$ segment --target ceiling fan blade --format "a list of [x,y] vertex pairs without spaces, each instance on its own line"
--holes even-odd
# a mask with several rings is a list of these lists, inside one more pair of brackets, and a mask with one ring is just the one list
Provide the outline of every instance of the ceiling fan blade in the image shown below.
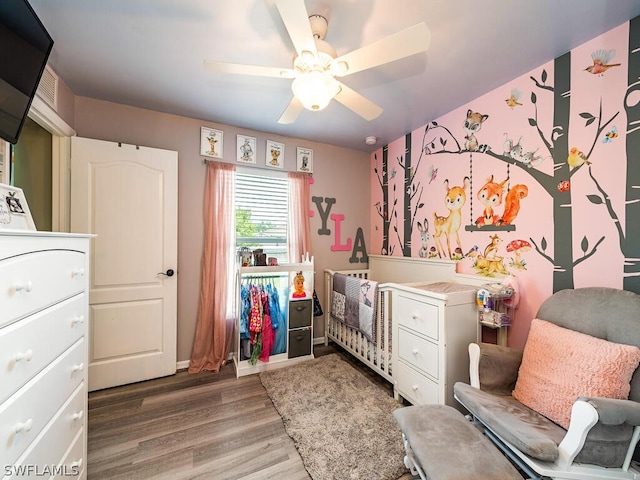
[[340,92],[333,98],[368,121],[370,121],[376,118],[382,113],[383,109],[360,94],[340,82],[338,82],[341,88]]
[[213,61],[204,61],[205,66],[206,68],[215,72],[245,75],[261,76],[281,78],[291,78],[295,77],[295,71],[288,68],[271,67],[263,66],[238,64]]
[[277,123],[284,124],[289,124],[293,123],[304,108],[302,104],[298,98],[294,96],[289,104],[279,119]]
[[339,57],[334,60],[333,63],[344,62],[347,64],[347,71],[343,75],[348,75],[416,54],[427,50],[430,42],[431,34],[426,24],[422,22],[406,29]]
[[317,55],[317,51],[311,28],[307,11],[303,0],[276,0],[276,5],[298,55],[302,55],[302,52],[307,51]]

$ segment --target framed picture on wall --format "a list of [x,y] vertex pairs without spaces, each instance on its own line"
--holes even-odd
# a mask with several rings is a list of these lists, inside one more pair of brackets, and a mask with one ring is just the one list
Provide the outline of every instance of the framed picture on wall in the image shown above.
[[36,230],[36,228],[27,203],[26,198],[22,189],[6,184],[0,184],[0,229]]
[[313,150],[307,148],[301,147],[297,147],[297,171],[301,172],[312,173],[313,171]]
[[255,137],[238,134],[237,137],[237,147],[236,152],[237,158],[237,162],[241,163],[252,164],[256,164],[256,149],[257,141]]
[[201,134],[200,155],[218,158],[222,158],[223,146],[223,133],[222,131],[206,127],[201,127]]
[[271,140],[267,140],[266,145],[266,151],[265,162],[266,166],[273,168],[277,168],[284,169],[284,152],[285,144],[277,142]]

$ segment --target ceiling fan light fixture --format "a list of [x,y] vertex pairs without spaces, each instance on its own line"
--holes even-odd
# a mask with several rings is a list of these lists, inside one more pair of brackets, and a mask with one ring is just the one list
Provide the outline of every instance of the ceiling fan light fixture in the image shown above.
[[323,16],[318,14],[313,14],[308,17],[312,33],[315,38],[324,39],[326,35],[328,27],[328,23],[327,18]]
[[314,61],[315,57],[314,53],[310,51],[306,50],[302,52],[300,56],[303,61],[307,63],[310,63]]
[[347,74],[348,72],[348,66],[347,62],[342,61],[338,61],[336,62],[332,62],[330,65],[329,69],[332,75],[339,76],[343,76]]
[[340,86],[333,76],[324,71],[312,71],[295,79],[292,83],[292,91],[306,109],[313,111],[318,111],[324,109],[330,101],[340,90]]

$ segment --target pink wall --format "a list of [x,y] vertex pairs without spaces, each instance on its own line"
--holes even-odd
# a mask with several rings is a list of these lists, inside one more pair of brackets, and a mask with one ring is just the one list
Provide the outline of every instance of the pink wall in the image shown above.
[[[509,335],[509,345],[519,347],[524,345],[530,324],[543,300],[558,289],[598,285],[639,291],[631,274],[624,282],[625,258],[639,258],[632,245],[640,243],[639,232],[626,218],[637,198],[629,176],[640,172],[632,163],[637,155],[632,119],[627,120],[627,113],[632,112],[638,99],[627,79],[629,71],[640,67],[637,60],[629,56],[629,42],[639,48],[637,21],[622,25],[558,58],[411,132],[409,146],[405,136],[387,145],[387,212],[384,211],[383,148],[371,155],[371,238],[369,252],[401,255],[420,256],[421,238],[418,224],[428,220],[430,237],[426,248],[437,247],[435,214],[446,218],[450,212],[445,203],[446,187],[463,186],[465,177],[469,177],[458,232],[462,252],[456,255],[459,272],[487,275],[487,281],[500,281],[508,275],[516,276],[522,292],[521,303]],[[485,205],[477,195],[492,174],[496,184],[506,180],[501,200],[493,208],[497,222],[489,215],[490,226],[481,226]],[[619,64],[598,75],[584,69],[593,64],[592,52],[616,50],[608,64]],[[469,110],[482,120],[480,128],[473,133],[478,144],[465,144],[465,121]],[[532,247],[518,257],[506,247],[512,240],[526,240]],[[519,137],[523,153],[534,152],[534,166],[527,165],[527,158],[505,146],[506,139],[517,145]],[[577,168],[569,168],[569,153],[574,146],[588,161]],[[504,218],[508,225],[498,225],[507,204],[520,207],[515,219]],[[508,202],[518,191],[527,193],[519,202]],[[447,255],[446,234],[439,237]],[[453,231],[450,241],[453,250],[457,245]],[[518,103],[508,102],[513,92]],[[384,242],[384,234],[388,229],[388,246]],[[410,242],[405,241],[405,231],[410,232]],[[408,196],[411,208],[405,208]],[[498,249],[490,249],[493,240]],[[405,168],[409,157],[411,169]]]

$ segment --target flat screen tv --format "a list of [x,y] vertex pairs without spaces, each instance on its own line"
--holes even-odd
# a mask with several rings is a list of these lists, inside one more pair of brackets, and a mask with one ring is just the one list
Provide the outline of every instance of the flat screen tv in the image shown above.
[[26,0],[0,0],[0,137],[13,144],[17,142],[54,42],[32,8]]

